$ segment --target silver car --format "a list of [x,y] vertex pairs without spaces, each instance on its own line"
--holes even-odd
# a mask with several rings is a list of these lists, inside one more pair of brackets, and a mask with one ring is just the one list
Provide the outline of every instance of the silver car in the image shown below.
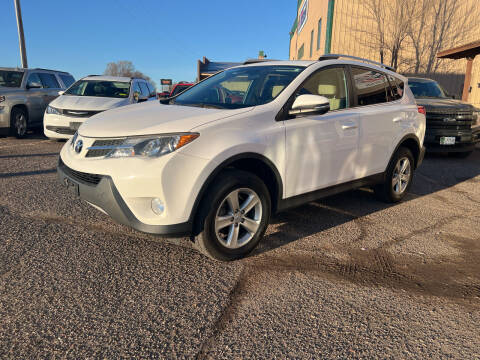
[[37,68],[33,69],[11,68],[0,68],[0,135],[11,135],[22,139],[25,135],[28,128],[42,127],[43,115],[48,104],[59,95],[59,91],[66,90],[75,80],[72,75],[66,72]]

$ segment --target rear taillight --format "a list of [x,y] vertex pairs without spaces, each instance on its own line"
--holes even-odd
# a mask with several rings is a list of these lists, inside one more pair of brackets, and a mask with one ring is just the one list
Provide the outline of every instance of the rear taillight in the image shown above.
[[424,106],[418,106],[418,113],[420,113],[424,115],[426,115],[426,110]]

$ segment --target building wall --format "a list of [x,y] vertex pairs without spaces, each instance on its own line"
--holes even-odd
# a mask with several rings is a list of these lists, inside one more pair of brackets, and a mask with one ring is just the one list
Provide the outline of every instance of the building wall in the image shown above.
[[[304,52],[302,59],[309,60],[315,60],[326,52],[325,48],[327,32],[328,4],[334,2],[334,7],[330,53],[337,53],[363,57],[378,61],[380,61],[379,51],[369,46],[369,38],[377,25],[366,13],[362,0],[298,0],[297,8],[297,19],[290,34],[290,59],[299,59],[298,51],[303,44]],[[461,97],[466,66],[466,60],[454,60],[444,59],[441,63],[437,73],[429,76],[441,82],[444,87],[452,94]],[[472,91],[469,101],[480,106],[480,89],[477,84],[480,83],[480,58],[474,62],[474,72],[472,82]],[[451,47],[459,46],[480,39],[480,22],[477,21],[473,31],[457,39]],[[308,13],[306,22],[301,31],[298,33],[298,15],[305,1],[308,1]],[[414,47],[406,40],[401,56],[405,58],[414,57]],[[480,3],[480,0],[458,0],[465,9],[474,4]],[[317,50],[318,24],[319,19],[322,19],[321,38],[321,47]],[[404,64],[399,64],[398,71],[402,73],[408,73],[412,71],[411,66]],[[474,11],[473,18],[480,19],[480,4]],[[314,34],[313,48],[310,57],[310,38],[312,30]]]

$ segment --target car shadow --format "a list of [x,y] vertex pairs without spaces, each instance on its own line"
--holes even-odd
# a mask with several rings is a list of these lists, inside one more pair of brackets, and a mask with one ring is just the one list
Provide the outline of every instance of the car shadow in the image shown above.
[[[370,214],[390,208],[398,204],[388,204],[377,200],[371,189],[361,188],[315,201],[278,214],[271,219],[269,228],[264,238],[257,247],[252,256],[267,252],[304,238],[308,237]],[[476,183],[480,182],[476,177],[480,174],[480,148],[466,159],[457,159],[444,154],[427,154],[423,164],[417,169],[412,186],[404,201],[410,201],[454,186],[462,182],[469,182]]]

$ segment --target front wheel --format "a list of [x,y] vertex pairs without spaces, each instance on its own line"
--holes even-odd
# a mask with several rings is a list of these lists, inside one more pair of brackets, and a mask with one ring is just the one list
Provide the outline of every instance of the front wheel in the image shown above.
[[385,174],[385,182],[374,187],[374,191],[377,197],[383,201],[393,203],[401,201],[409,190],[413,179],[414,163],[413,155],[409,149],[404,147],[400,147],[392,158]]
[[255,248],[263,236],[268,225],[271,209],[271,200],[268,190],[263,182],[256,176],[247,172],[235,170],[228,170],[219,174],[218,179],[210,189],[203,200],[197,221],[198,235],[195,240],[196,248],[205,255],[215,260],[228,261],[243,258]]
[[21,138],[25,137],[27,129],[27,115],[26,111],[20,108],[14,108],[11,113],[11,117],[10,130],[11,135],[17,137],[17,138]]

